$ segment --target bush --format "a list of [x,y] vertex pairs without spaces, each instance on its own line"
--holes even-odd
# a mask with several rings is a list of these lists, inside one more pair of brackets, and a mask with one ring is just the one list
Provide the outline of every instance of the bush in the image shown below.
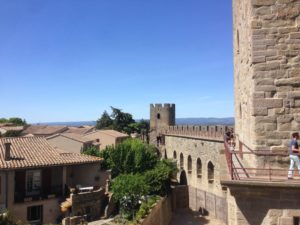
[[128,139],[114,147],[108,147],[99,155],[105,158],[107,168],[112,169],[112,177],[116,177],[120,174],[128,174],[133,173],[133,174],[146,172],[146,170],[153,169],[159,160],[157,155],[155,153],[155,147],[144,143],[140,140],[136,139]]
[[146,182],[151,188],[151,190],[149,194],[153,195],[158,195],[162,196],[167,195],[170,191],[170,180],[173,174],[177,169],[171,161],[165,160],[161,160],[163,161],[159,161],[154,169],[150,170],[145,173],[145,178]]
[[82,153],[83,154],[92,156],[101,157],[101,155],[99,149],[94,146],[92,146],[88,148],[83,150]]
[[151,209],[155,206],[158,200],[160,200],[160,196],[154,195],[155,196],[151,196],[150,198],[145,201],[143,201],[137,213],[136,214],[136,220],[138,220],[138,221],[146,217]]
[[150,187],[146,184],[144,177],[142,175],[136,174],[134,175],[131,174],[127,175],[121,175],[114,179],[112,183],[113,200],[120,203],[121,213],[128,219],[132,219],[139,207],[139,202],[142,197],[148,193]]

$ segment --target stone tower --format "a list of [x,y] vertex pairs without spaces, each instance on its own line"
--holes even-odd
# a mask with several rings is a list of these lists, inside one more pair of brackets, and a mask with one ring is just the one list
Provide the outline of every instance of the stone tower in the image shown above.
[[174,126],[175,124],[175,104],[163,104],[165,105],[159,104],[154,104],[156,105],[151,104],[150,107],[150,132],[151,130],[150,138],[152,143],[156,138],[161,132],[161,131],[166,130],[168,126]]
[[266,150],[274,152],[283,151],[287,150],[290,137],[293,132],[300,131],[300,15],[300,0],[249,0],[245,1],[237,0],[233,0],[234,40],[234,75],[235,97],[235,130],[240,148],[244,149],[259,150]]

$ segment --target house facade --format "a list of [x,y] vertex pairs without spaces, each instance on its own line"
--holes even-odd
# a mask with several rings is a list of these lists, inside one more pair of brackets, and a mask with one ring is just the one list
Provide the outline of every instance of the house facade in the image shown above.
[[114,130],[97,130],[93,132],[91,132],[89,133],[84,135],[84,138],[86,138],[96,143],[99,143],[100,145],[99,149],[102,150],[106,148],[108,146],[114,146],[120,143],[129,137],[128,135]]
[[0,209],[7,209],[15,218],[23,223],[37,224],[56,223],[66,216],[61,212],[60,203],[70,196],[70,190],[76,188],[83,189],[87,186],[89,190],[95,190],[105,186],[109,174],[101,169],[101,158],[87,156],[71,153],[62,153],[55,150],[44,138],[38,137],[30,137],[26,138],[0,138],[0,166],[1,170],[0,175]]

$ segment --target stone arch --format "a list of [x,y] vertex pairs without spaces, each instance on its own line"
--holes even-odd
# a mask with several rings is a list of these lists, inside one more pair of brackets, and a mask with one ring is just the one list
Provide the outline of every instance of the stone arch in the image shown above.
[[180,174],[180,185],[188,185],[187,180],[187,178],[185,170],[182,170]]
[[188,170],[189,175],[191,172],[192,174],[192,159],[190,155],[189,155],[187,160],[188,166],[187,164]]
[[180,153],[180,169],[183,169],[184,167],[184,158],[183,153]]
[[197,158],[196,166],[197,170],[197,177],[200,178],[202,177],[202,163],[200,158]]
[[210,161],[209,161],[207,166],[208,176],[208,182],[211,183],[214,181],[214,166],[212,162]]
[[173,153],[173,159],[177,159],[177,154],[175,150]]

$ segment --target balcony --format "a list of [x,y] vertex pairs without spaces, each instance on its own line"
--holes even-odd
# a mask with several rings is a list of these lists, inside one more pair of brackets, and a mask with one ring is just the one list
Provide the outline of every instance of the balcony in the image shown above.
[[47,189],[38,189],[33,192],[35,193],[26,193],[26,191],[15,191],[14,196],[14,202],[17,203],[22,203],[26,202],[42,200],[55,198],[62,197],[63,195],[63,190],[62,185],[57,185],[53,186],[47,187]]
[[[252,184],[251,183],[277,184],[279,185],[286,184],[298,186],[300,183],[300,177],[299,173],[297,169],[293,169],[293,179],[288,179],[289,165],[289,155],[286,153],[274,153],[268,150],[263,150],[255,151],[251,150],[247,151],[242,151],[241,146],[238,146],[238,148],[231,146],[226,142],[224,142],[225,155],[229,174],[229,182]],[[223,184],[228,183],[226,180]],[[281,162],[280,166],[278,162]]]

